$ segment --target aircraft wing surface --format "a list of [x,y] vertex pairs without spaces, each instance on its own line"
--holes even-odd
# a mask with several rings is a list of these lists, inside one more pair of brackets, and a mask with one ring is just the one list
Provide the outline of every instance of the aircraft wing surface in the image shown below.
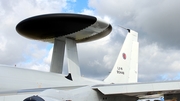
[[70,86],[68,87],[51,87],[37,88],[24,89],[10,90],[0,90],[0,96],[5,95],[15,95],[20,94],[33,93],[38,93],[48,89],[52,89],[63,90],[67,89],[66,90],[68,89],[72,89],[82,87],[84,86]]
[[167,94],[175,94],[180,92],[180,81],[175,81],[171,82],[164,82],[148,83],[138,83],[122,84],[117,84],[101,85],[96,85],[92,87],[93,89],[98,90],[104,94],[105,95],[116,95],[121,94],[131,96],[135,96],[140,98],[143,97],[151,95],[160,94],[164,95]]

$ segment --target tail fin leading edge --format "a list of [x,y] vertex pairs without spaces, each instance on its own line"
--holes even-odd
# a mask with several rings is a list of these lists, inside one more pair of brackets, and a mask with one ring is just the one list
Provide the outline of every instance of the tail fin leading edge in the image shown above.
[[139,46],[138,39],[138,33],[132,30],[130,30],[126,37],[126,38],[122,46],[122,48],[119,54],[115,64],[111,72],[108,76],[104,81],[104,82],[109,83],[128,83],[137,82],[138,76],[138,50]]

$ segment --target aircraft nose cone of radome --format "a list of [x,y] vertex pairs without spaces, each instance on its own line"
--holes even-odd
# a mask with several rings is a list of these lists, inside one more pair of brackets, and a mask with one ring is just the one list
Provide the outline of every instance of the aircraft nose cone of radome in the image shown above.
[[29,97],[23,100],[24,101],[46,101],[44,99],[38,96],[32,96],[30,97]]
[[87,15],[78,14],[62,13],[58,13],[56,14],[50,14],[40,15],[28,18],[24,20],[17,24],[16,29],[19,34],[25,37],[32,39],[46,41],[51,42],[53,41],[48,39],[51,39],[58,38],[62,40],[63,40],[67,37],[75,39],[77,42],[81,42],[90,41],[98,39],[107,35],[111,32],[112,28],[110,24],[100,20],[95,17]]

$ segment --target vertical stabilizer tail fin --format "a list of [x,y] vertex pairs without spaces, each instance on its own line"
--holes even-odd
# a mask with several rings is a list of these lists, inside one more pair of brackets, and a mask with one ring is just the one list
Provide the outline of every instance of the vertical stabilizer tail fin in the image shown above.
[[111,72],[108,76],[104,81],[108,83],[126,83],[137,82],[138,74],[138,51],[139,47],[138,38],[138,33],[132,30],[129,30],[128,28],[128,33],[124,42],[122,46],[122,48],[119,54],[115,64]]

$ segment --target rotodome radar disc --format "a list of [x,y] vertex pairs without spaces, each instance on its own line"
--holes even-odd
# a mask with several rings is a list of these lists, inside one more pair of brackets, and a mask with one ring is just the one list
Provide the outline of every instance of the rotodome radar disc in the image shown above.
[[58,38],[62,40],[68,37],[75,39],[78,42],[83,42],[95,40],[103,37],[107,35],[111,32],[112,28],[111,25],[92,16],[79,14],[60,13],[58,14],[48,14],[31,17],[24,20],[19,23],[16,27],[17,32],[21,35],[31,39],[46,41],[52,42],[48,40],[51,39]]

